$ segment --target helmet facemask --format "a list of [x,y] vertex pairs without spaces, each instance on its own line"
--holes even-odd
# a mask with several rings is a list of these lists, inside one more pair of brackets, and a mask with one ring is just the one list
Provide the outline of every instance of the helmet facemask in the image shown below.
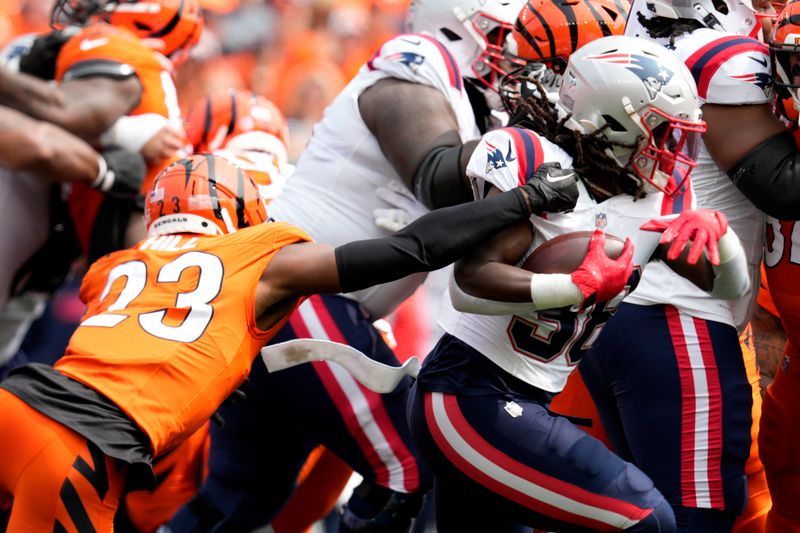
[[110,5],[117,2],[105,0],[56,0],[51,11],[50,23],[50,27],[54,29],[62,29],[68,26],[84,26],[92,16],[100,12],[108,9]]
[[473,61],[470,67],[472,77],[485,87],[495,92],[499,92],[500,80],[516,67],[524,66],[525,62],[506,54],[505,45],[507,37],[513,29],[513,25],[485,13],[478,13],[475,17],[464,21],[464,26],[469,33],[474,35],[477,42],[483,44],[483,49]]
[[705,123],[695,123],[671,116],[658,109],[651,107],[631,115],[632,120],[639,125],[644,133],[638,148],[630,157],[629,164],[634,171],[645,183],[644,190],[648,192],[660,191],[670,196],[679,193],[692,170],[697,164],[692,155],[699,146],[699,135],[707,129]]

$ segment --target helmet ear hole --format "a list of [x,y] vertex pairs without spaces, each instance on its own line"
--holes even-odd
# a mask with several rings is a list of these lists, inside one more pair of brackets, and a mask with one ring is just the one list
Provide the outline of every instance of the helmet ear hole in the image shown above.
[[724,0],[714,0],[713,4],[716,10],[722,14],[725,15],[729,14],[729,8],[727,4]]
[[627,131],[625,127],[616,119],[612,116],[605,113],[602,117],[611,131],[617,132],[621,133]]
[[440,29],[438,30],[444,35],[452,42],[458,41],[462,40],[461,36],[460,36],[451,30],[445,27],[439,28]]

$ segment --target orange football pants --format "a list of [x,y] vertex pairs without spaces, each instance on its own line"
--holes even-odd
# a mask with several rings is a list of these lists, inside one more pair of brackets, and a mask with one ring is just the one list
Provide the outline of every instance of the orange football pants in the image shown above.
[[93,443],[52,419],[46,417],[6,390],[0,388],[0,483],[0,493],[11,493],[13,502],[8,528],[9,532],[43,533],[62,532],[113,532],[113,520],[127,475],[127,465],[104,455]]
[[759,438],[761,456],[766,472],[768,485],[772,496],[772,507],[767,516],[766,533],[785,533],[800,532],[800,460],[798,449],[800,445],[800,351],[787,343],[783,363],[777,372],[774,381],[768,386],[764,399]]
[[740,342],[743,358],[749,381],[753,390],[751,445],[750,455],[745,466],[748,483],[748,500],[746,508],[734,524],[733,533],[763,533],[767,515],[772,503],[765,476],[765,470],[759,456],[759,431],[763,408],[760,387],[760,377],[752,336],[752,329],[749,324],[740,337]]

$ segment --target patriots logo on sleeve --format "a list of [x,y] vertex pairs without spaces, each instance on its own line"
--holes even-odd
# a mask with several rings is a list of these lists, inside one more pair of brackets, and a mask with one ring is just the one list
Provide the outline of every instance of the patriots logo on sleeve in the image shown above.
[[487,141],[485,142],[487,149],[487,157],[486,174],[490,173],[501,168],[507,167],[507,162],[511,162],[517,160],[516,156],[514,156],[510,140],[509,140],[507,153],[504,157],[502,150],[493,145]]
[[653,59],[644,55],[638,54],[616,53],[607,53],[588,57],[587,59],[621,65],[634,74],[641,80],[648,92],[649,98],[654,99],[664,86],[670,81],[674,74],[671,70],[666,68]]
[[407,66],[412,72],[416,73],[420,65],[422,65],[425,60],[424,56],[411,52],[404,51],[387,55],[384,59],[388,61],[398,62]]
[[765,72],[756,72],[747,74],[731,76],[730,77],[739,81],[755,85],[761,89],[767,95],[769,95],[773,84],[773,79],[771,75]]

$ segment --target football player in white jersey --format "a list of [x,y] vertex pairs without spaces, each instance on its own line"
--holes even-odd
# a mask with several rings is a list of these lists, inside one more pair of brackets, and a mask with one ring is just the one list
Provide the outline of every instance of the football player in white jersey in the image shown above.
[[[680,531],[728,531],[747,502],[746,462],[750,455],[753,397],[738,337],[749,320],[756,291],[763,246],[765,217],[760,208],[777,212],[796,211],[796,203],[791,205],[793,169],[782,167],[786,157],[798,156],[793,141],[771,111],[772,85],[768,47],[754,38],[761,32],[758,14],[749,0],[725,0],[718,2],[701,0],[688,7],[670,0],[634,3],[625,34],[648,38],[673,50],[693,74],[708,128],[695,148],[698,165],[691,177],[698,207],[721,210],[742,241],[752,288],[740,299],[728,302],[709,296],[662,265],[655,264],[609,322],[598,343],[583,360],[579,368],[616,450],[647,473],[673,506]],[[659,401],[644,401],[656,392]],[[767,197],[784,195],[774,202]]]
[[[692,75],[678,59],[659,45],[621,35],[594,40],[571,55],[555,106],[544,98],[531,102],[531,131],[507,128],[485,135],[467,166],[478,198],[493,188],[507,190],[544,161],[580,169],[580,194],[574,212],[533,216],[457,263],[450,294],[454,307],[443,313],[440,323],[447,332],[425,362],[413,390],[409,416],[415,445],[436,475],[435,492],[438,531],[509,531],[519,525],[554,531],[675,531],[675,519],[668,503],[641,470],[610,453],[603,444],[547,409],[551,398],[558,393],[619,302],[634,286],[652,258],[674,265],[690,234],[695,238],[686,263],[695,263],[706,246],[716,278],[710,284],[691,274],[704,288],[722,297],[735,298],[749,287],[742,247],[720,213],[711,210],[685,211],[679,217],[665,216],[688,182],[676,182],[690,173],[695,161],[679,152],[687,141],[704,129]],[[543,243],[557,235],[594,229],[588,255],[573,273],[536,275],[517,266]],[[605,256],[602,229],[627,241],[617,260]],[[615,282],[596,285],[586,272],[616,272]],[[666,227],[662,243],[681,235],[668,251],[659,245],[659,235],[644,230]]]
[[[416,196],[418,205],[436,209],[473,199],[465,175],[466,163],[482,132],[496,121],[491,109],[501,103],[496,87],[503,70],[502,44],[523,4],[522,0],[421,0],[410,5],[410,31],[384,43],[326,111],[283,191],[270,205],[270,216],[303,226],[317,242],[334,244],[389,234],[373,222],[373,211],[392,207],[375,193],[395,179]],[[343,516],[344,529],[404,529],[416,514],[431,477],[414,457],[405,420],[405,402],[411,380],[405,381],[391,394],[378,395],[361,387],[339,366],[320,362],[293,368],[271,376],[257,359],[246,388],[247,400],[241,405],[224,408],[225,428],[213,428],[209,478],[196,499],[177,514],[170,524],[175,531],[190,529],[209,517],[218,528],[252,529],[268,522],[290,495],[298,472],[311,449],[322,443],[364,477],[367,484],[355,492]],[[375,359],[394,366],[400,363],[372,325],[414,292],[425,277],[415,276],[371,290],[345,295],[328,295],[312,298],[298,310],[274,342],[300,337],[328,339],[350,344]],[[547,206],[548,211],[571,208],[573,203],[562,198],[571,194],[560,192]]]

